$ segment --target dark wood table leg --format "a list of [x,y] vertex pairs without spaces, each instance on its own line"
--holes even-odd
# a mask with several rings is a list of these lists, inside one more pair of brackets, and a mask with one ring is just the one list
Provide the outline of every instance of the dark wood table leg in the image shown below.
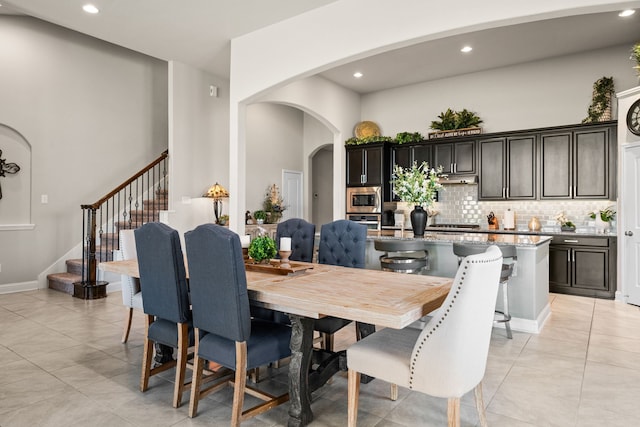
[[311,365],[313,340],[313,332],[314,320],[301,316],[289,314],[292,326],[292,333],[290,347],[292,352],[291,359],[289,366],[289,399],[290,403],[288,427],[300,427],[308,425],[313,419],[313,415],[310,404],[310,394],[308,376]]

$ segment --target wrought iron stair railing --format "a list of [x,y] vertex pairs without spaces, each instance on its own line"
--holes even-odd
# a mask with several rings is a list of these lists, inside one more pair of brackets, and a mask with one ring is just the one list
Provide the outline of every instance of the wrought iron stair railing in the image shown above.
[[[98,274],[97,267],[99,262],[113,260],[113,251],[118,249],[119,233],[121,229],[134,229],[147,222],[158,221],[159,211],[167,209],[167,163],[168,151],[165,151],[156,159],[95,203],[80,205],[83,212],[83,229],[82,284],[85,299],[99,298],[106,295],[97,295],[93,292],[86,290],[98,284],[97,280]],[[82,297],[79,293],[74,291],[74,296]]]

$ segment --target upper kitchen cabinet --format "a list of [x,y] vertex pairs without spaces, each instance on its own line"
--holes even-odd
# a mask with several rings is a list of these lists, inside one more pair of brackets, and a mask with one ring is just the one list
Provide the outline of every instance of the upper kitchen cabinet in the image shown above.
[[542,133],[540,143],[540,180],[541,190],[540,199],[615,199],[615,148],[616,135],[615,126],[607,126],[588,126],[549,133]]
[[510,137],[495,138],[484,140],[479,140],[480,175],[479,180],[479,200],[516,200],[536,199],[536,134],[525,135]]
[[433,144],[433,166],[436,167],[442,166],[442,173],[447,175],[466,174],[476,174],[476,163],[475,140],[471,141],[464,141],[452,143],[437,143]]
[[404,168],[411,167],[415,161],[419,166],[422,162],[426,162],[431,168],[432,164],[432,146],[429,144],[421,144],[419,145],[395,145],[392,149],[392,158],[391,167],[398,165]]
[[351,146],[346,146],[346,176],[347,186],[379,186],[383,185],[385,172],[384,164],[385,156],[385,144],[367,144],[369,145]]

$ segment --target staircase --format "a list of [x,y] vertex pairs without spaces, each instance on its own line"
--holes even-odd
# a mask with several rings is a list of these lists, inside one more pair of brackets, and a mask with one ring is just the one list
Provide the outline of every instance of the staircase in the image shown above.
[[[159,210],[166,210],[168,207],[167,197],[168,193],[165,191],[157,191],[154,199],[143,200],[144,209],[139,211],[132,211],[130,215],[131,221],[116,221],[116,229],[114,233],[102,233],[101,240],[107,242],[106,246],[101,244],[96,245],[96,257],[103,261],[109,261],[113,260],[113,251],[119,249],[119,231],[125,229],[134,229],[140,227],[143,223],[159,221]],[[61,291],[73,295],[74,291],[74,287],[73,283],[82,281],[82,259],[70,259],[65,261],[67,271],[62,273],[55,273],[47,275],[48,285],[49,289]]]
[[169,154],[165,151],[160,157],[137,173],[97,202],[89,205],[82,205],[83,213],[83,237],[84,243],[83,258],[66,260],[66,272],[47,274],[48,287],[84,299],[105,298],[107,282],[96,282],[98,262],[113,261],[113,252],[119,249],[119,231],[125,229],[136,229],[145,223],[159,221],[159,211],[168,209],[166,159]]

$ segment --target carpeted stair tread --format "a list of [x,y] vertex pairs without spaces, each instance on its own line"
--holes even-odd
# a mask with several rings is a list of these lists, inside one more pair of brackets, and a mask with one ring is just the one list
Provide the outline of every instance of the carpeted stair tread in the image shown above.
[[82,277],[79,275],[71,273],[56,273],[47,275],[48,285],[49,289],[52,289],[64,292],[72,295],[74,291],[73,283],[81,281]]
[[75,274],[76,275],[81,276],[82,272],[82,259],[67,259],[66,262],[67,273]]

